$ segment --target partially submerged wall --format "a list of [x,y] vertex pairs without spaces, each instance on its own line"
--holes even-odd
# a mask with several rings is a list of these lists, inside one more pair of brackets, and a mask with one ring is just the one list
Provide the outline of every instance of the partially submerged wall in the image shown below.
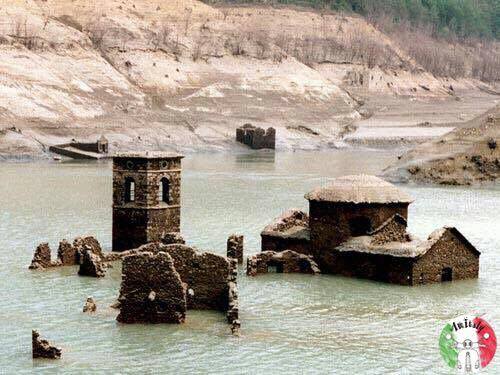
[[292,209],[287,211],[280,216],[274,219],[272,223],[266,226],[261,233],[261,251],[277,251],[292,250],[299,253],[306,254],[311,254],[309,223],[309,216],[304,211]]
[[174,261],[169,254],[162,252],[155,254],[148,252],[143,252],[138,254],[130,255],[124,258],[122,270],[122,280],[120,292],[120,312],[116,320],[125,323],[184,323],[186,310],[186,291],[181,279],[174,266]]
[[258,274],[271,273],[297,273],[316,274],[320,273],[320,269],[312,257],[307,255],[298,253],[290,250],[286,250],[282,252],[265,251],[247,258],[247,275],[254,276]]
[[[186,309],[208,309],[226,312],[230,324],[239,326],[239,322],[234,322],[238,319],[237,286],[236,278],[237,274],[237,268],[230,259],[208,252],[200,253],[194,248],[181,244],[173,244],[167,245],[160,243],[150,243],[133,250],[113,254],[113,260],[123,258],[125,263],[128,257],[148,253],[156,254],[165,253],[172,257],[174,267],[185,287],[186,293]],[[123,270],[123,277],[127,278],[124,272],[135,272],[130,268]],[[149,272],[147,267],[142,267],[140,272]],[[120,293],[119,301],[123,300],[124,296]]]

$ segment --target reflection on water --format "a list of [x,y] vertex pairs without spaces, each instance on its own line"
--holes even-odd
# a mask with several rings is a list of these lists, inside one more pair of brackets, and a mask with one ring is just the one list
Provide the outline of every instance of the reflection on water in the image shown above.
[[[108,307],[117,297],[120,279],[120,267],[118,263],[104,279],[77,277],[75,266],[33,273],[27,270],[34,248],[40,241],[49,241],[54,251],[60,238],[71,239],[78,235],[94,234],[108,250],[111,243],[111,169],[108,163],[73,163],[0,164],[0,273],[2,277],[0,317],[0,372],[11,373],[36,370],[77,372],[96,371],[104,372],[221,373],[282,373],[389,374],[450,373],[441,360],[437,346],[439,333],[445,320],[467,312],[485,314],[494,327],[500,320],[499,298],[500,264],[497,209],[500,205],[500,190],[402,186],[417,199],[410,207],[409,229],[422,238],[441,225],[456,225],[482,252],[479,280],[475,280],[411,288],[327,275],[266,275],[254,278],[239,277],[242,329],[242,338],[231,337],[222,313],[190,311],[185,325],[120,325],[115,322],[116,311]],[[246,155],[215,154],[190,156],[184,159],[182,207],[182,230],[189,243],[224,255],[227,236],[232,232],[244,233],[247,254],[259,251],[259,231],[275,216],[290,207],[307,208],[304,193],[329,178],[346,174],[379,172],[395,155],[376,152],[339,151],[319,153],[283,153],[257,152]],[[32,327],[65,349],[61,361],[32,361],[30,344]],[[97,315],[89,316],[80,312],[88,294],[94,296],[98,304]],[[497,358],[486,373],[499,373]]]

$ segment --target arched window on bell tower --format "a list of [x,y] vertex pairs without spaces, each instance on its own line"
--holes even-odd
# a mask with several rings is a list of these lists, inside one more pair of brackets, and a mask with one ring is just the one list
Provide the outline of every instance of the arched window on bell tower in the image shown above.
[[159,200],[162,202],[166,203],[170,203],[170,195],[169,182],[168,178],[164,177],[163,177],[160,182],[159,189]]
[[135,201],[135,182],[133,178],[129,177],[128,176],[125,180],[125,202],[131,202]]

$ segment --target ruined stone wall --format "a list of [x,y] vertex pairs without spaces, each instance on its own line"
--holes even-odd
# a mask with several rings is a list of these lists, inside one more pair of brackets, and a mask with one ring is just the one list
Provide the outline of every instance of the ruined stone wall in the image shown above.
[[372,243],[377,245],[383,244],[394,241],[399,242],[406,242],[409,240],[408,235],[406,232],[406,224],[401,220],[396,219],[392,218],[387,224],[382,227],[372,235]]
[[227,257],[236,259],[239,264],[243,263],[244,240],[244,236],[242,235],[238,235],[234,234],[230,236],[229,237],[227,241]]
[[416,260],[413,268],[412,281],[414,285],[441,282],[442,274],[443,269],[448,267],[452,269],[452,280],[477,278],[479,271],[479,255],[475,254],[458,238],[454,234],[447,230],[439,240],[422,256]]
[[261,251],[278,251],[291,250],[303,254],[311,254],[310,240],[306,239],[289,238],[285,238],[281,236],[277,236],[270,234],[261,234]]
[[371,222],[371,229],[376,228],[397,213],[407,220],[408,203],[394,204],[361,204],[324,202],[310,201],[310,218],[309,222],[312,251],[323,272],[328,272],[332,266],[331,261],[331,253],[334,248],[352,236],[351,232],[350,223],[351,219],[368,218]]
[[270,126],[267,130],[262,129],[264,128],[249,126],[244,126],[236,129],[236,139],[237,141],[246,145],[253,149],[275,149],[276,135],[276,130]]
[[187,303],[189,309],[213,309],[221,311],[228,311],[228,281],[231,270],[230,263],[227,258],[211,253],[198,253],[192,248],[188,246],[180,244],[173,244],[171,245],[163,245],[160,251],[165,251],[171,255],[174,261],[175,267],[182,279],[187,285],[188,290]]
[[186,290],[174,266],[174,261],[169,254],[161,252],[154,254],[148,251],[124,257],[122,269],[122,280],[120,292],[120,312],[116,319],[120,322],[127,323],[184,323],[186,312]]
[[329,265],[328,272],[333,274],[337,274],[350,277],[362,278],[391,283],[406,285],[411,285],[412,279],[412,268],[413,258],[397,257],[386,255],[374,254],[357,252],[331,251],[326,257],[327,264]]
[[265,251],[247,258],[247,275],[252,276],[259,274],[263,274],[271,272],[284,273],[297,273],[316,274],[320,272],[319,268],[311,256],[298,253],[290,250],[286,250],[282,252]]

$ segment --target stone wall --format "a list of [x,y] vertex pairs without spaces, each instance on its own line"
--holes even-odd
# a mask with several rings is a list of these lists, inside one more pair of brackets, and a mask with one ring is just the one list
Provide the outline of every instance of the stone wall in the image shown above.
[[378,245],[383,244],[390,242],[406,242],[410,240],[408,235],[406,231],[406,220],[398,215],[392,217],[373,232],[371,233],[372,237],[372,244]]
[[290,250],[286,250],[281,252],[268,251],[264,251],[258,254],[252,256],[247,259],[247,275],[252,276],[271,272],[282,273],[295,273],[318,274],[320,271],[318,266],[311,256],[298,253]]
[[423,256],[417,258],[413,267],[412,279],[413,285],[441,282],[442,278],[443,269],[451,267],[453,280],[477,278],[479,271],[479,254],[473,251],[458,237],[450,230],[447,229],[444,233],[431,247]]
[[329,273],[332,267],[332,252],[334,248],[352,236],[350,222],[361,219],[360,218],[369,220],[370,224],[367,233],[383,224],[387,220],[396,214],[401,216],[407,221],[408,203],[392,204],[365,204],[339,203],[310,201],[310,217],[309,222],[312,251],[323,272]]
[[292,250],[299,253],[306,254],[311,254],[309,223],[309,216],[301,210],[292,209],[287,211],[275,219],[271,224],[267,225],[261,233],[261,251],[277,251]]
[[253,149],[275,149],[276,137],[276,130],[270,126],[266,131],[262,128],[253,126],[249,124],[245,124],[244,126],[237,128],[236,133],[236,138],[237,142],[242,143],[248,146]]
[[155,254],[148,252],[142,252],[137,254],[126,256],[123,261],[122,272],[122,280],[120,292],[120,312],[116,319],[120,322],[125,323],[183,323],[186,315],[186,290],[178,273],[175,268],[173,259],[169,254],[162,252]]
[[233,234],[228,238],[227,243],[227,257],[236,259],[239,264],[243,263],[244,240],[244,235],[239,235]]
[[[173,244],[167,245],[160,243],[150,243],[135,249],[119,253],[115,253],[105,258],[108,260],[115,260],[132,255],[140,254],[144,252],[158,253],[163,252],[168,253],[172,258],[174,262],[174,267],[179,274],[183,283],[186,285],[187,293],[186,300],[188,309],[211,309],[226,312],[231,309],[230,302],[234,298],[234,294],[238,289],[229,290],[231,283],[236,283],[236,278],[234,274],[238,269],[231,266],[231,260],[219,255],[207,252],[201,253],[194,248],[181,244]],[[229,297],[232,293],[233,297]]]
[[406,285],[411,285],[412,279],[412,274],[413,258],[399,257],[394,256],[359,252],[339,251],[331,251],[323,258],[329,266],[328,271],[329,273],[352,277],[368,279],[385,282]]

